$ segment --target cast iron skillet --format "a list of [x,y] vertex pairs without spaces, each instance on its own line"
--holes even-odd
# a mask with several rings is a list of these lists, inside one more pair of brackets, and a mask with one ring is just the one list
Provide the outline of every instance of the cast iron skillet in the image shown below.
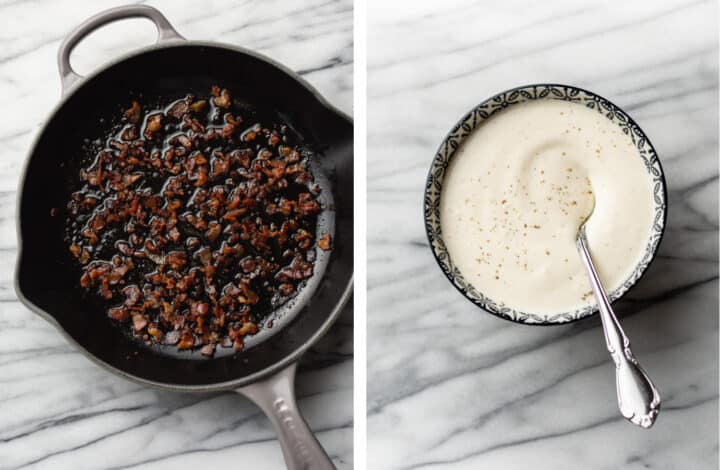
[[[60,47],[58,61],[64,96],[51,114],[32,147],[18,191],[18,223],[19,252],[15,280],[18,297],[28,307],[54,325],[89,358],[106,369],[129,380],[167,390],[195,392],[234,390],[250,398],[267,414],[276,429],[289,469],[330,469],[334,467],[300,415],[295,402],[293,386],[297,360],[329,329],[351,294],[353,266],[353,131],[351,119],[327,103],[311,86],[287,68],[251,51],[228,45],[183,39],[156,8],[134,5],[110,9],[91,18],[71,32]],[[117,114],[118,107],[127,104],[131,93],[145,97],[170,96],[192,92],[205,95],[214,83],[227,88],[261,109],[270,110],[295,129],[302,139],[323,148],[311,164],[326,196],[322,217],[331,228],[334,224],[333,248],[308,284],[285,312],[276,313],[273,329],[240,353],[201,360],[195,353],[171,354],[161,349],[146,348],[121,332],[97,307],[84,300],[63,236],[64,206],[70,190],[68,183],[77,177],[83,140],[105,134],[108,118]],[[157,44],[122,57],[85,78],[77,75],[70,66],[69,55],[74,46],[91,31],[114,20],[141,16],[154,21],[159,33]],[[60,214],[51,215],[51,208],[59,208]]]

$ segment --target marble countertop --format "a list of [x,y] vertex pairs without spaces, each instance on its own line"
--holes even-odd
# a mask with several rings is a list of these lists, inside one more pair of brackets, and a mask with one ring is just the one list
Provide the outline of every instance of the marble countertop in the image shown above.
[[[272,469],[283,468],[282,455],[268,420],[247,399],[232,393],[206,395],[167,393],[132,384],[99,368],[71,347],[52,326],[19,304],[11,284],[16,253],[15,192],[21,168],[35,134],[61,96],[55,56],[60,42],[70,29],[93,14],[126,1],[14,0],[0,2],[0,95],[4,101],[0,119],[0,281],[0,469],[70,469],[241,468]],[[163,0],[147,2],[160,9],[186,38],[222,41],[255,49],[299,72],[334,104],[347,113],[352,113],[353,4],[350,0],[331,1],[309,0],[302,3],[286,0],[256,2]],[[339,469],[352,469],[352,425],[353,324],[352,305],[348,307],[329,335],[304,358],[297,381],[300,408]],[[94,33],[78,46],[71,60],[79,72],[85,73],[116,55],[153,42],[156,34],[153,24],[144,20],[129,20]]]
[[[414,2],[412,10],[395,3],[376,0],[368,2],[368,73],[368,467],[374,469],[491,469],[514,470],[717,469],[718,463],[718,41],[716,2],[529,1],[475,2],[460,0]],[[669,221],[658,257],[644,278],[617,307],[637,355],[663,393],[663,409],[654,428],[645,432],[620,418],[615,399],[613,366],[605,349],[598,317],[565,326],[535,327],[514,324],[484,313],[465,300],[445,279],[430,253],[422,221],[423,188],[430,162],[445,134],[464,113],[492,94],[515,86],[544,82],[573,84],[599,93],[624,108],[649,135],[661,159],[669,187]]]

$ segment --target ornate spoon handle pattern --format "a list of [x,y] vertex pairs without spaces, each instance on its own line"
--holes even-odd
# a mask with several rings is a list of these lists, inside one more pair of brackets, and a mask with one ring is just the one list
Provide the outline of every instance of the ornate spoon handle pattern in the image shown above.
[[584,265],[587,271],[594,294],[598,304],[608,350],[616,365],[616,383],[619,409],[624,417],[633,423],[644,428],[651,428],[658,414],[661,402],[658,391],[650,379],[641,367],[631,351],[630,342],[612,308],[597,274],[587,247],[587,242],[584,225],[579,231],[577,239],[577,247]]

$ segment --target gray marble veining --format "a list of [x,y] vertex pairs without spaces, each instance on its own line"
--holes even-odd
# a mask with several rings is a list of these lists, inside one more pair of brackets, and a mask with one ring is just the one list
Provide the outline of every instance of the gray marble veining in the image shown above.
[[[368,9],[368,462],[371,469],[645,469],[716,469],[718,464],[718,12],[716,1],[621,2],[588,0],[475,2],[463,0],[414,2],[413,8],[372,0]],[[474,307],[449,285],[433,259],[424,234],[422,210],[424,184],[430,161],[445,134],[464,113],[492,94],[515,86],[539,82],[573,84],[599,93],[625,109],[649,135],[663,163],[669,189],[668,227],[657,258],[642,281],[615,306],[633,343],[633,349],[662,392],[664,406],[654,427],[649,432],[634,427],[619,416],[615,398],[613,365],[607,358],[598,317],[565,326],[531,327],[500,320]]]
[[[60,41],[70,29],[98,11],[127,2],[117,1],[13,0],[0,3],[0,94],[3,100],[0,122],[0,282],[0,469],[58,469],[253,468],[282,469],[282,455],[268,420],[245,399],[235,394],[189,395],[160,392],[124,381],[95,366],[70,346],[54,328],[18,303],[11,285],[17,244],[14,217],[15,193],[20,171],[34,135],[60,97],[55,55]],[[281,0],[258,2],[164,0],[147,2],[160,9],[186,38],[222,41],[254,49],[298,71],[334,104],[347,113],[352,113],[353,4],[350,0],[296,2]],[[301,409],[339,469],[352,469],[352,427],[353,319],[350,305],[328,336],[303,359],[297,385]],[[106,60],[155,41],[154,25],[144,20],[132,20],[104,28],[81,42],[71,60],[80,73],[86,73]]]

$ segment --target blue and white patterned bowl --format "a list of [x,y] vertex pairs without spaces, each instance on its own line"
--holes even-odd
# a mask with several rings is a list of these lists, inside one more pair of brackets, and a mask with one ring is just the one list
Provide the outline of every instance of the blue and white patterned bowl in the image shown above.
[[464,140],[483,122],[504,109],[531,100],[560,100],[576,102],[596,111],[620,127],[625,134],[630,136],[653,180],[654,192],[654,222],[644,256],[620,287],[607,295],[612,302],[619,299],[638,281],[653,260],[664,232],[667,213],[667,192],[663,171],[655,150],[647,137],[634,120],[616,105],[596,94],[573,86],[553,84],[536,84],[511,89],[498,94],[481,103],[464,116],[452,129],[441,144],[433,160],[428,176],[424,196],[424,214],[426,230],[431,249],[440,267],[451,282],[465,297],[484,310],[507,320],[534,325],[549,325],[566,323],[590,316],[598,311],[594,305],[573,311],[561,312],[548,316],[542,316],[509,308],[484,295],[468,282],[454,265],[443,240],[440,219],[440,201],[445,173],[453,156]]

